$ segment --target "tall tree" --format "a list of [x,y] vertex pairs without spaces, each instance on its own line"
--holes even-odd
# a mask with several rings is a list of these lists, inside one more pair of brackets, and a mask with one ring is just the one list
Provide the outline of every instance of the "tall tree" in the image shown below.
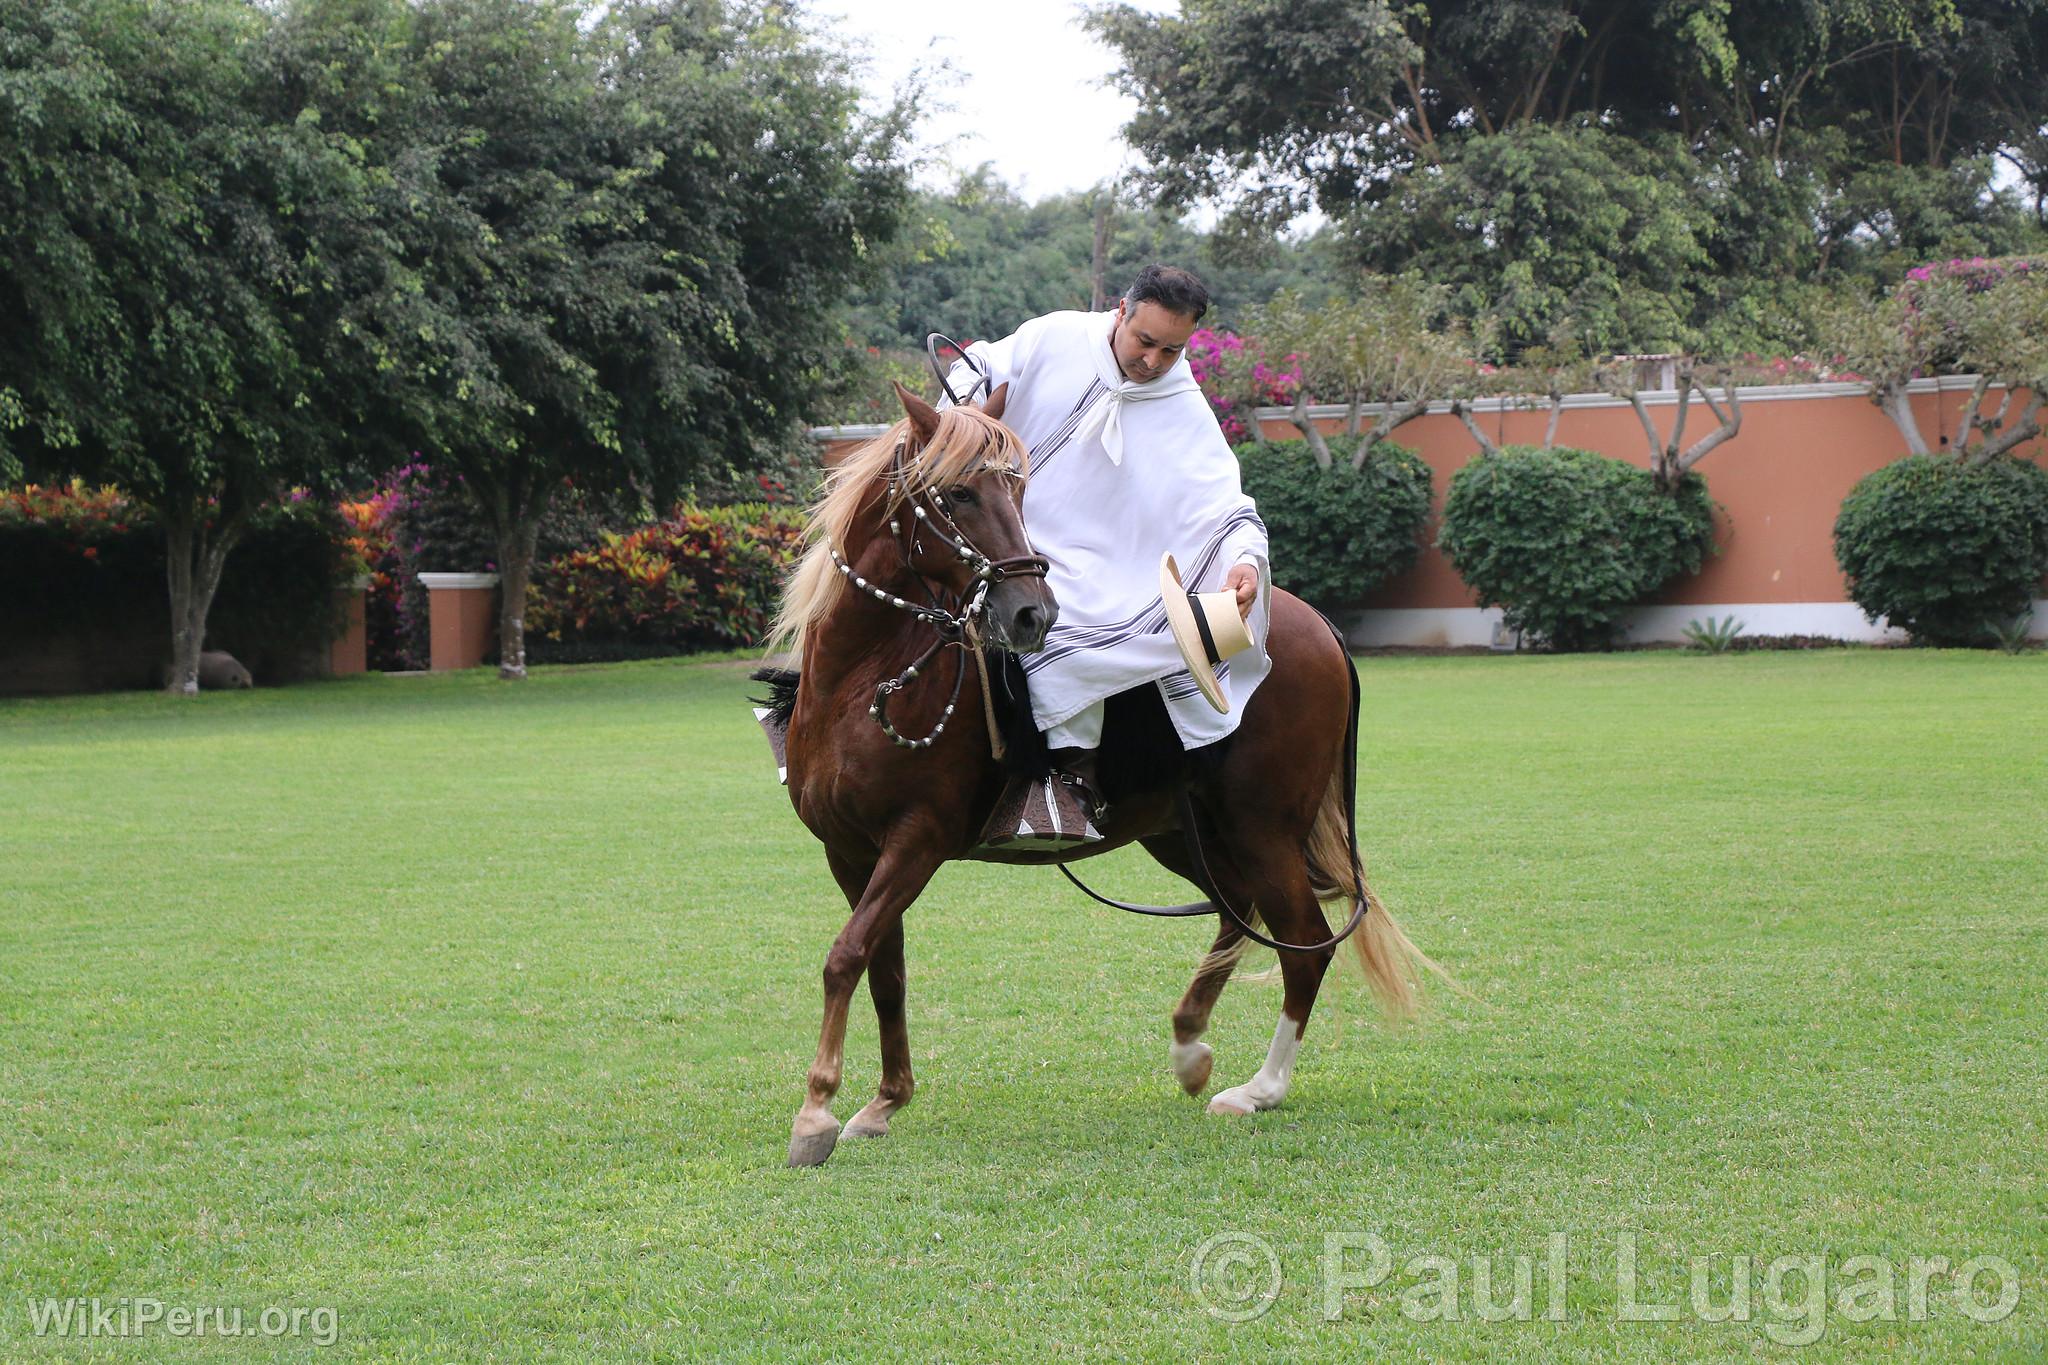
[[[1386,271],[1460,270],[1481,277],[1465,307],[1490,290],[1541,301],[1561,280],[1613,278],[1626,301],[1645,280],[1682,306],[1679,317],[1615,317],[1621,349],[1648,350],[1678,341],[1730,351],[1778,343],[1809,308],[1801,284],[1845,275],[1871,278],[1964,243],[1989,253],[2037,247],[2043,216],[1990,189],[1986,158],[2010,153],[2021,167],[2048,117],[2048,93],[2036,76],[2048,54],[2048,0],[1842,0],[1789,6],[1780,0],[1327,0],[1189,0],[1175,16],[1115,4],[1094,9],[1089,22],[1121,56],[1120,84],[1139,104],[1127,134],[1146,160],[1145,181],[1163,203],[1213,202],[1238,219],[1269,224],[1314,206],[1349,228],[1361,264]],[[1632,232],[1617,257],[1572,218],[1609,211],[1596,161],[1610,168],[1635,218],[1655,224],[1641,252]],[[1520,325],[1508,307],[1503,336],[1511,348],[1548,334],[1554,299]],[[1502,227],[1532,224],[1513,250],[1494,239]],[[1529,269],[1534,282],[1507,277],[1508,262]]]
[[[908,188],[899,150],[912,110],[900,105],[868,118],[845,64],[774,4],[744,6],[701,0],[619,4],[598,15],[558,0],[305,0],[294,9],[303,45],[358,65],[348,79],[307,85],[308,112],[324,121],[353,121],[384,183],[383,232],[350,323],[382,358],[390,408],[463,475],[496,535],[501,579],[500,676],[525,676],[523,607],[540,517],[565,478],[609,489],[636,485],[662,503],[693,476],[747,463],[794,426],[839,337],[838,307],[898,228]],[[371,75],[390,75],[372,119],[357,102]],[[343,41],[366,30],[392,35],[388,44]]]
[[267,121],[255,59],[268,16],[240,0],[198,0],[176,5],[139,0],[67,0],[58,4],[0,3],[0,354],[3,472],[48,478],[79,476],[121,484],[157,511],[166,533],[172,648],[169,688],[192,694],[209,611],[226,560],[254,509],[288,482],[319,477],[343,435],[322,413],[323,357],[298,345],[306,302],[324,282],[295,216],[301,203],[351,193],[346,155],[315,125]]

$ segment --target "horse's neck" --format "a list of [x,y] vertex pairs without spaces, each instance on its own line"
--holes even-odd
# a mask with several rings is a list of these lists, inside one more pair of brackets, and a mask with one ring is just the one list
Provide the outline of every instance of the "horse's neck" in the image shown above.
[[[895,674],[931,645],[935,637],[932,629],[907,611],[878,600],[849,576],[836,602],[813,629],[805,648],[804,673],[820,687],[833,688],[849,675]],[[924,605],[926,594],[920,580],[910,571],[900,548],[885,536],[872,536],[853,549],[852,570],[869,585],[908,602]]]

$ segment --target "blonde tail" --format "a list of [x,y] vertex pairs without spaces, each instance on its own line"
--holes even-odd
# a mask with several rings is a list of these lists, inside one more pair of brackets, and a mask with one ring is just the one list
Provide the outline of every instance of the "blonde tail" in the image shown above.
[[1341,770],[1333,776],[1305,847],[1312,887],[1320,900],[1341,902],[1340,922],[1356,910],[1356,889],[1363,889],[1367,913],[1350,941],[1367,984],[1388,1020],[1398,1022],[1415,1018],[1420,1008],[1422,971],[1433,973],[1453,989],[1466,993],[1450,974],[1415,946],[1366,884],[1362,868],[1354,861],[1349,804]]

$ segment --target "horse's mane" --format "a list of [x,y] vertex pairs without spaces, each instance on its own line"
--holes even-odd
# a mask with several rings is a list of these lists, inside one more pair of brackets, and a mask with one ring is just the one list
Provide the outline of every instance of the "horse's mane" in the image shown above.
[[[766,644],[769,654],[786,647],[793,662],[801,658],[808,632],[834,607],[845,583],[831,559],[832,546],[842,546],[874,484],[889,472],[899,442],[911,439],[908,419],[903,419],[871,441],[855,449],[828,470],[823,491],[812,508],[804,535],[805,551],[785,580],[783,599]],[[984,465],[1006,466],[1025,474],[1029,462],[1024,444],[999,421],[970,406],[942,409],[933,438],[923,449],[908,457],[884,504],[882,516],[892,515],[909,497],[960,481]]]

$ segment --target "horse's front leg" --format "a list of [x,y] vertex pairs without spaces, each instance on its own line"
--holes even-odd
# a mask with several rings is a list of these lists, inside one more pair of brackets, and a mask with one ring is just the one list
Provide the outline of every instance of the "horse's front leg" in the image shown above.
[[886,1136],[891,1116],[909,1103],[915,1090],[904,1008],[907,978],[904,955],[904,929],[901,917],[879,943],[868,968],[868,981],[879,1027],[882,1075],[876,1096],[844,1126],[843,1136],[850,1138]]
[[[841,1083],[847,1014],[854,989],[887,941],[895,943],[897,1028],[907,1100],[908,1064],[907,1035],[901,1027],[901,918],[942,862],[937,839],[898,838],[885,849],[854,906],[853,913],[828,954],[823,974],[824,1013],[817,1053],[807,1079],[806,1098],[793,1123],[788,1163],[792,1167],[820,1165],[832,1154],[841,1128],[829,1109]],[[890,1046],[890,1030],[885,1016],[883,1031],[886,1068]],[[877,993],[878,1012],[883,1009],[889,986]]]

